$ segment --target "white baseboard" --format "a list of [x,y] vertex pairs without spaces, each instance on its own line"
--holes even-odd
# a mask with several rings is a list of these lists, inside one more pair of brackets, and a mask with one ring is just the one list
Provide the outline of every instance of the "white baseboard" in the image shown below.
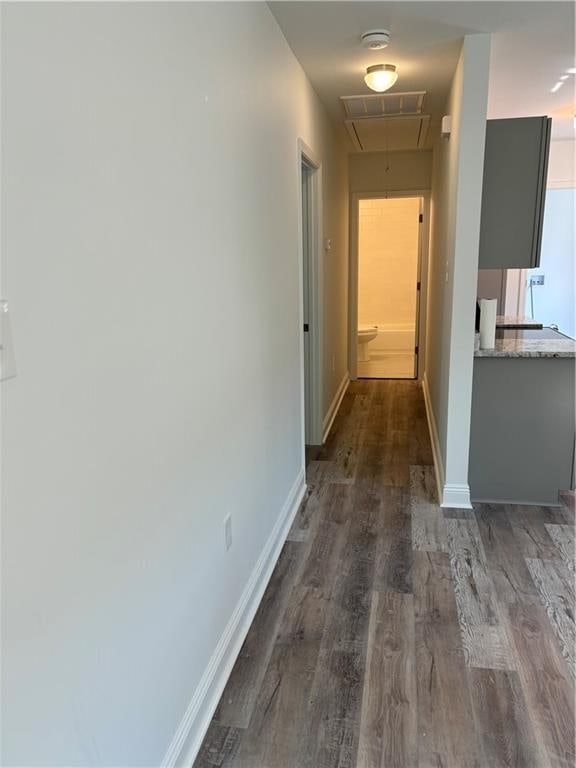
[[220,698],[273,571],[305,491],[305,473],[303,468],[295,481],[272,532],[264,547],[237,605],[221,637],[162,762],[162,768],[189,768],[193,764]]
[[464,509],[471,509],[472,505],[470,499],[470,487],[466,484],[445,484],[444,486],[441,507],[450,507]]
[[467,509],[472,508],[470,500],[470,489],[468,484],[447,484],[445,481],[445,472],[440,449],[438,433],[430,396],[426,374],[425,372],[422,381],[422,385],[433,455],[438,498],[441,507],[465,508]]
[[323,433],[322,442],[325,443],[339,409],[340,405],[348,387],[350,380],[349,372],[347,370],[339,386],[323,422]]

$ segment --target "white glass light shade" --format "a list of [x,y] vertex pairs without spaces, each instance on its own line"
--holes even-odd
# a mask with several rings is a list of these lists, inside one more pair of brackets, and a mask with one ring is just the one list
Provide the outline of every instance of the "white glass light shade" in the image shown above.
[[387,64],[379,64],[368,67],[364,79],[367,86],[371,89],[377,92],[383,92],[389,89],[396,81],[398,77],[395,65]]

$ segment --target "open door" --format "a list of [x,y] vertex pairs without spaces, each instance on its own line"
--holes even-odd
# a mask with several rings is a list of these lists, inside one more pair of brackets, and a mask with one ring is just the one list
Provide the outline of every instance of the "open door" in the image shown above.
[[303,343],[302,348],[304,445],[318,445],[322,444],[321,381],[321,340],[322,336],[321,319],[321,225],[321,171],[320,164],[315,160],[311,151],[303,143],[299,141],[299,167],[301,202],[301,212],[302,320]]
[[418,374],[421,282],[420,278],[423,211],[423,198],[419,196],[399,196],[361,197],[356,202],[356,283],[350,287],[355,293],[356,304],[355,321],[352,332],[355,351],[354,367],[358,378],[415,379]]

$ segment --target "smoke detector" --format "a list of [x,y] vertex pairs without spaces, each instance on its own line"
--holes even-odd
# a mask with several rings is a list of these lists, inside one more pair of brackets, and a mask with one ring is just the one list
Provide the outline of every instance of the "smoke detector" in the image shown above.
[[390,31],[383,29],[379,30],[369,30],[361,35],[361,42],[363,47],[376,51],[381,50],[387,47],[390,41]]

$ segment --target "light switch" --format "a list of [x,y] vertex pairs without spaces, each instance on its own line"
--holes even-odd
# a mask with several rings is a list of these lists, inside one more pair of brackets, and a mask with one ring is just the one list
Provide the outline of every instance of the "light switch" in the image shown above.
[[0,300],[0,381],[15,377],[17,374],[11,328],[10,317],[8,306],[8,302],[4,300]]

